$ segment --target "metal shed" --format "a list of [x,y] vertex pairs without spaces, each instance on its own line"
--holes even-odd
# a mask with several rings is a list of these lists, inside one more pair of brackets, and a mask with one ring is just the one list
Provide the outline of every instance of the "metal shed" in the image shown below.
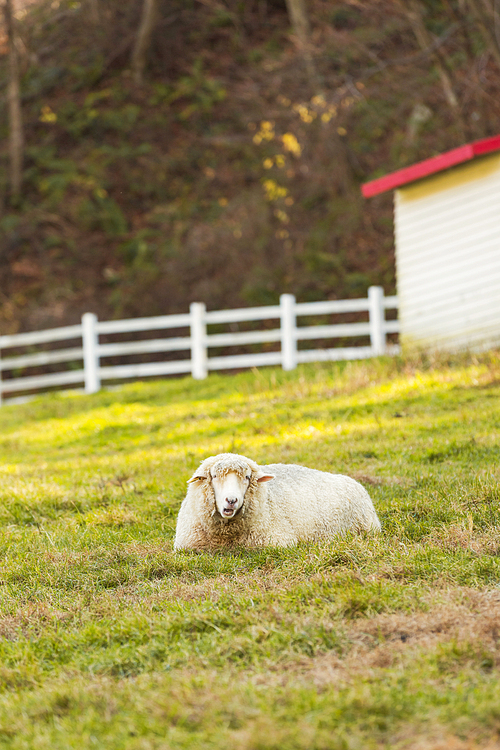
[[366,183],[362,187],[363,196],[369,197],[395,189],[394,204],[396,263],[401,339],[402,346],[449,350],[467,349],[479,350],[500,344],[500,135],[468,144]]

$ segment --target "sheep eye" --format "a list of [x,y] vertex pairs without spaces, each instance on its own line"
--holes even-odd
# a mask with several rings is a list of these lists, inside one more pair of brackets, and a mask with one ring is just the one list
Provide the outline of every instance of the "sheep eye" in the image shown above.
[[250,481],[251,477],[250,476],[246,476],[246,480],[249,481]]

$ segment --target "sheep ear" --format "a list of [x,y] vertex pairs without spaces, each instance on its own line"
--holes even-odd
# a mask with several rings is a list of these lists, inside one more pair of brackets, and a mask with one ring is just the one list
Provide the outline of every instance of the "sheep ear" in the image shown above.
[[201,481],[207,479],[207,476],[205,475],[196,474],[196,475],[190,478],[187,482],[188,484],[197,481]]
[[257,478],[257,482],[261,483],[262,482],[266,482],[271,480],[275,478],[274,475],[266,474]]

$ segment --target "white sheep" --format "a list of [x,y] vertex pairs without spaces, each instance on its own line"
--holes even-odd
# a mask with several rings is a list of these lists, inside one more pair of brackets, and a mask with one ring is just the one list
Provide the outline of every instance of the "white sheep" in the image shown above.
[[348,531],[378,531],[381,527],[370,497],[364,487],[350,477],[320,471],[293,464],[273,464],[260,466],[252,460],[238,454],[224,453],[205,459],[188,482],[188,490],[178,515],[174,549],[206,550],[224,546],[290,546],[302,541],[315,541],[329,539]]

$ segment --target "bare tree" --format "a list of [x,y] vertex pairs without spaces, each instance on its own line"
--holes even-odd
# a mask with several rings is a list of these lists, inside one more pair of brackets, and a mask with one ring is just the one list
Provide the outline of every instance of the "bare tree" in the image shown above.
[[144,70],[146,65],[146,60],[147,54],[150,44],[156,18],[158,0],[143,0],[142,14],[141,20],[131,58],[131,68],[134,81],[139,85],[142,83]]
[[423,15],[425,11],[420,0],[404,0],[400,5],[408,20],[419,45],[422,50],[432,50],[431,54],[434,66],[439,77],[445,98],[449,106],[457,127],[464,138],[464,125],[460,111],[459,102],[450,76],[446,69],[446,63],[440,48],[433,45],[434,39],[426,27],[424,22]]
[[16,46],[16,35],[12,0],[4,0],[4,12],[8,43],[8,84],[7,93],[9,122],[10,180],[10,193],[12,201],[17,201],[21,194],[24,145],[24,138],[20,95],[19,64]]
[[498,21],[497,17],[498,13],[498,0],[495,0],[493,7],[490,5],[489,0],[485,0],[481,3],[476,0],[468,0],[469,5],[475,17],[489,51],[493,56],[498,66],[500,67],[500,38],[497,32]]
[[314,84],[318,84],[318,77],[311,51],[310,36],[310,26],[306,8],[305,0],[286,0],[288,13],[294,34],[296,38],[298,47],[303,57],[309,79]]
[[100,23],[100,19],[99,0],[88,0],[89,16],[90,20],[92,24],[96,25]]
[[494,29],[496,42],[499,49],[500,49],[500,0],[493,0],[494,25]]
[[[432,48],[432,39],[430,34],[425,26],[423,19],[423,11],[421,6],[419,0],[410,0],[409,7],[405,9],[405,13],[409,21],[418,43],[422,50]],[[458,100],[453,87],[450,77],[447,72],[439,55],[436,49],[433,53],[434,60],[434,64],[438,73],[446,99],[450,107],[455,110],[458,108]]]

